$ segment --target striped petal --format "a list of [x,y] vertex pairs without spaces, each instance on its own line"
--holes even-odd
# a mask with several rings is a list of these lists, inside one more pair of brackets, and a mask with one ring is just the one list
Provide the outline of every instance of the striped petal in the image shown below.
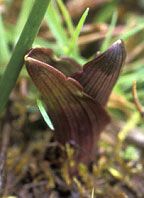
[[[92,158],[95,151],[96,142],[98,139],[100,133],[103,129],[110,121],[110,117],[101,105],[97,102],[90,96],[83,92],[83,87],[74,78],[68,77],[60,71],[42,60],[37,53],[37,49],[32,49],[25,57],[25,61],[28,72],[32,79],[34,83],[40,92],[47,106],[47,111],[50,118],[54,126],[57,139],[63,144],[67,142],[72,143],[79,149],[79,154],[75,157],[80,161],[87,163]],[[36,59],[38,56],[40,60]]]
[[121,40],[116,41],[111,47],[102,54],[98,56],[93,60],[89,62],[82,68],[77,72],[74,74],[72,74],[72,77],[78,81],[84,88],[85,93],[86,93],[92,97],[103,106],[105,106],[107,102],[111,92],[118,78],[121,69],[126,57],[126,52],[123,41]]
[[80,71],[81,66],[73,59],[69,57],[64,56],[57,58],[52,49],[48,48],[35,48],[30,51],[30,55],[32,59],[33,58],[47,64],[52,65],[52,66],[60,71],[67,76],[69,76],[78,71],[79,69]]

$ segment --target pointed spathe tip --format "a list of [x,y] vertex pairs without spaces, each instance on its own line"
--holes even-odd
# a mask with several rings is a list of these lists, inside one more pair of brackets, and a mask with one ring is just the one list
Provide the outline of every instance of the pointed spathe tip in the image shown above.
[[115,42],[118,44],[122,44],[122,40],[120,39]]
[[120,45],[124,46],[124,41],[121,39],[120,39],[116,41],[112,44],[115,45]]

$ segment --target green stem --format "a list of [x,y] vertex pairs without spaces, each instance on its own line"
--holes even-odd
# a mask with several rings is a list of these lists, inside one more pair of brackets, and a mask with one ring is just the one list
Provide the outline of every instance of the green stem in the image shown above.
[[11,58],[8,64],[5,72],[1,79],[0,84],[0,114],[1,114],[8,100],[10,93],[13,88],[15,84],[22,67],[24,62],[24,56],[31,47],[34,40],[38,32],[40,25],[45,14],[50,1],[51,0],[35,0],[35,2],[33,6],[30,14],[22,32],[16,46],[14,50]]

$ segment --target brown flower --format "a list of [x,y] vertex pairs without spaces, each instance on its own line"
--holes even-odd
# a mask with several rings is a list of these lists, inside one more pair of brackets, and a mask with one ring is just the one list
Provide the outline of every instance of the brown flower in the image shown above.
[[69,142],[79,146],[79,154],[75,157],[76,161],[80,162],[89,163],[95,152],[96,144],[99,137],[99,134],[110,121],[110,117],[104,108],[107,102],[112,89],[115,84],[126,56],[124,44],[122,40],[117,40],[109,49],[86,64],[82,67],[71,58],[65,57],[56,58],[52,50],[47,48],[39,48],[31,49],[25,57],[25,61],[28,72],[37,88],[40,92],[47,106],[47,112],[54,126],[57,140],[63,144]]

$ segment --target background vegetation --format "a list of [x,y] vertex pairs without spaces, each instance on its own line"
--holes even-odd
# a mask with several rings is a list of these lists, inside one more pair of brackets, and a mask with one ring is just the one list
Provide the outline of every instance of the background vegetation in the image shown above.
[[[143,76],[144,70],[144,4],[143,0],[109,0],[101,0],[97,1],[89,0],[64,0],[51,0],[49,7],[47,8],[49,1],[45,1],[43,5],[40,1],[26,0],[0,0],[0,110],[1,114],[0,121],[0,143],[1,147],[0,164],[0,194],[4,197],[12,196],[17,197],[90,197],[92,192],[92,197],[144,197],[143,185],[144,177],[143,170],[144,126],[142,117],[143,115],[143,109],[139,104],[135,105],[132,92],[133,81],[136,80],[137,88],[137,94],[140,101],[144,106],[144,80]],[[115,41],[120,38],[123,39],[126,45],[127,53],[127,59],[121,75],[115,87],[108,103],[107,108],[113,119],[112,123],[103,133],[99,142],[98,149],[98,155],[89,169],[81,164],[79,168],[79,178],[71,178],[68,173],[68,167],[71,162],[72,149],[67,145],[65,149],[54,140],[54,134],[50,130],[39,111],[38,106],[41,107],[41,103],[36,101],[39,95],[36,89],[30,79],[23,64],[23,56],[30,48],[38,46],[52,48],[57,56],[68,56],[74,58],[82,65],[93,58],[99,50],[103,52]],[[66,150],[69,159],[66,163],[63,156],[64,150]],[[41,22],[40,31],[36,37],[38,30]],[[22,30],[27,21],[27,26]],[[31,14],[28,21],[29,12]],[[4,107],[8,99],[8,104]],[[44,14],[44,19],[41,23]]]

